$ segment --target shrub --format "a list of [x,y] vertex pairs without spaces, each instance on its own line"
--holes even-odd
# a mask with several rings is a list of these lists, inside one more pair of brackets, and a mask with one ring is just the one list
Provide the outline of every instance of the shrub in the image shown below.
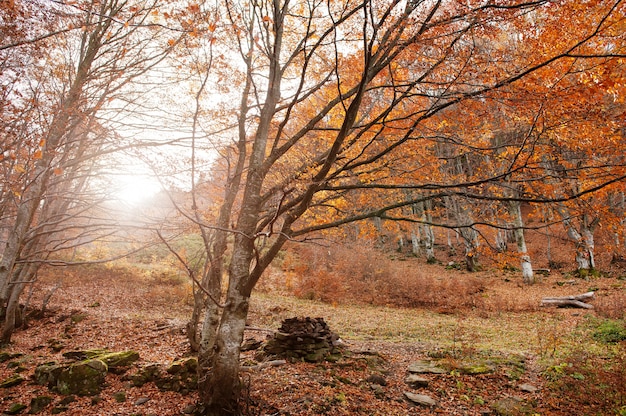
[[626,407],[626,362],[626,351],[623,345],[610,357],[599,356],[583,351],[577,351],[566,357],[567,363],[550,367],[544,374],[550,383],[551,390],[555,396],[555,401],[562,403],[568,408],[577,410],[577,414],[620,414]]
[[484,284],[477,278],[465,276],[461,279],[440,277],[414,268],[414,264],[390,259],[384,253],[371,247],[361,246],[336,246],[331,250],[317,246],[298,247],[284,258],[282,264],[284,272],[297,273],[299,281],[294,285],[293,293],[299,297],[320,300],[327,302],[351,302],[390,306],[407,307],[429,306],[449,311],[480,306],[483,298],[479,295],[484,289]]
[[601,322],[597,327],[592,335],[595,340],[605,343],[615,343],[623,341],[626,341],[626,326],[624,321],[620,320],[614,320],[608,319]]

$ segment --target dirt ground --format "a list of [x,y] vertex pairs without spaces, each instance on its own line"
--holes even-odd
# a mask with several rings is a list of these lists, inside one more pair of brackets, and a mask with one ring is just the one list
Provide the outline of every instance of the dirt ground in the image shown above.
[[[571,402],[549,390],[538,363],[541,350],[533,348],[491,352],[488,358],[494,369],[484,374],[464,374],[463,359],[484,354],[483,345],[473,332],[469,318],[483,319],[479,325],[494,321],[496,335],[507,330],[497,322],[513,323],[548,314],[559,314],[559,324],[573,328],[585,317],[579,310],[530,311],[528,316],[491,312],[484,316],[478,311],[469,311],[453,316],[426,311],[382,311],[383,315],[370,315],[380,310],[352,305],[348,308],[316,302],[294,301],[284,297],[260,294],[252,304],[247,338],[262,340],[268,335],[262,329],[276,329],[281,319],[298,315],[322,315],[346,342],[343,358],[333,363],[290,363],[242,372],[244,391],[243,407],[247,414],[264,415],[497,415],[495,408],[500,405],[513,409],[511,414],[572,415]],[[62,360],[62,352],[82,349],[135,350],[141,355],[139,363],[168,363],[189,354],[184,328],[190,309],[189,285],[140,276],[121,269],[93,266],[76,269],[53,269],[43,273],[29,305],[39,307],[45,294],[57,287],[43,318],[30,320],[27,328],[15,332],[12,344],[2,351],[24,354],[19,358],[0,364],[0,381],[16,373],[16,366],[27,380],[17,386],[0,390],[0,410],[6,411],[16,401],[28,405],[34,397],[45,395],[54,398],[41,415],[54,414],[63,402],[64,415],[178,415],[192,412],[197,395],[193,392],[186,395],[161,391],[152,383],[133,388],[124,375],[108,374],[104,389],[98,397],[74,397],[70,400],[32,382],[33,368],[42,363]],[[522,286],[517,279],[487,271],[480,276],[487,280],[488,294],[491,298],[522,299],[535,304],[542,297],[584,292],[592,285],[601,301],[624,295],[624,281],[614,276],[591,281],[573,280],[559,272],[552,273],[530,288]],[[459,369],[442,374],[427,374],[428,387],[414,388],[406,384],[407,369],[412,362],[443,357],[448,365]],[[403,323],[387,322],[394,313],[416,320],[415,327],[433,326],[433,336],[409,334]],[[411,404],[405,397],[405,392],[429,395],[438,403],[433,407]],[[454,333],[445,344],[437,344],[438,326],[446,325],[446,319],[454,321]],[[256,364],[252,350],[242,354],[242,365]],[[511,334],[519,334],[521,346],[531,336],[513,328]],[[125,391],[125,401],[117,401],[114,393]],[[439,273],[444,273],[442,266],[423,266]],[[468,322],[461,332],[458,322]],[[367,315],[355,317],[355,310]]]

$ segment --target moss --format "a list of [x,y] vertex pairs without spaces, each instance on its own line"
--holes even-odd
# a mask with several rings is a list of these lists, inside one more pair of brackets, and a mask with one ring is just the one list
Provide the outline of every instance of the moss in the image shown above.
[[73,364],[61,372],[58,377],[56,385],[56,389],[63,395],[74,394],[85,396],[94,395],[99,393],[106,374],[108,370],[107,365],[102,360],[96,359],[92,359]]
[[9,388],[20,384],[24,381],[25,381],[24,377],[18,374],[16,374],[10,377],[9,377],[1,382],[0,383],[0,388]]

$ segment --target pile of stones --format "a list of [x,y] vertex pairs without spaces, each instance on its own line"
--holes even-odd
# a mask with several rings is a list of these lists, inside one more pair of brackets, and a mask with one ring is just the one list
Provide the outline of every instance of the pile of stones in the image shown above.
[[311,362],[321,362],[325,360],[332,361],[338,359],[341,353],[340,349],[341,341],[338,335],[332,332],[323,318],[314,318],[306,317],[302,318],[294,317],[283,321],[278,331],[264,344],[263,351],[269,356],[283,358],[292,362],[302,361]]

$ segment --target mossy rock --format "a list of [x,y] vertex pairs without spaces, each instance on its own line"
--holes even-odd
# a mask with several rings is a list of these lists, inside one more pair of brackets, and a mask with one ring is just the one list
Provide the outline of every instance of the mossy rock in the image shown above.
[[134,374],[129,377],[134,387],[140,387],[149,382],[153,382],[160,378],[161,370],[161,365],[154,363],[143,366]]
[[117,370],[128,367],[140,359],[139,355],[136,351],[128,350],[130,351],[115,352],[103,354],[93,358],[101,360],[108,366],[109,370]]
[[0,363],[8,361],[13,359],[22,357],[24,355],[20,353],[10,353],[6,352],[2,351],[4,352],[0,352]]
[[492,408],[497,416],[523,416],[530,415],[534,413],[532,407],[523,400],[518,398],[512,397],[507,397],[509,398],[504,398],[497,401],[492,405]]
[[492,373],[495,371],[495,367],[493,364],[485,362],[476,362],[474,363],[463,363],[458,369],[461,373],[469,375],[475,375]]
[[102,360],[96,359],[92,359],[73,364],[61,371],[56,382],[56,390],[60,393],[65,395],[74,394],[84,396],[91,396],[100,393],[102,384],[108,371],[108,366]]
[[166,391],[171,391],[178,392],[182,394],[186,394],[193,390],[197,389],[198,380],[197,373],[198,363],[196,358],[191,357],[173,362],[166,370],[166,375],[155,380],[155,383],[159,389]]
[[49,396],[38,396],[31,399],[29,414],[37,414],[42,412],[53,400],[53,398]]
[[37,366],[34,372],[34,378],[36,383],[40,385],[44,385],[52,388],[56,386],[56,383],[60,373],[63,371],[64,367],[55,362],[50,362]]
[[8,409],[4,411],[4,414],[13,415],[19,414],[20,413],[28,407],[25,404],[21,403],[14,403],[10,405]]
[[111,351],[103,349],[92,349],[88,350],[78,350],[68,351],[62,354],[64,358],[71,360],[78,361],[82,361],[90,359],[98,358],[103,355],[111,353]]
[[113,394],[113,398],[114,398],[116,402],[121,403],[125,402],[127,397],[126,396],[126,392],[124,391],[120,391]]
[[0,383],[0,388],[9,388],[20,384],[24,381],[25,381],[24,377],[18,374],[14,374],[13,376],[9,377],[1,382]]

